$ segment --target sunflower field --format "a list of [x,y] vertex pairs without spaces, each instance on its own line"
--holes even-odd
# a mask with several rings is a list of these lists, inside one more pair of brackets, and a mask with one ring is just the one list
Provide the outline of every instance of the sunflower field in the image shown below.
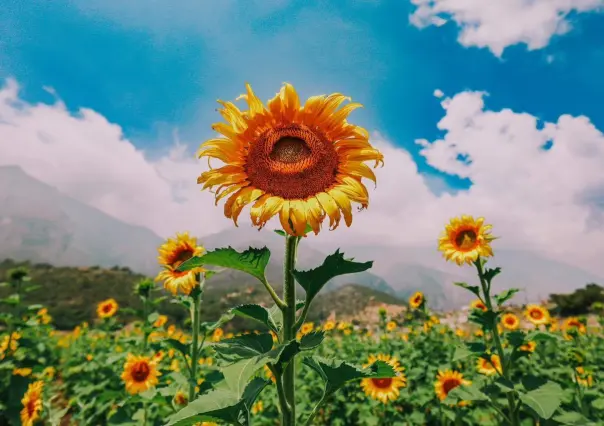
[[[390,317],[386,308],[380,310],[380,324],[355,325],[345,321],[327,321],[317,325],[306,320],[311,305],[332,277],[369,270],[374,262],[349,259],[338,249],[313,270],[296,269],[297,252],[310,244],[327,218],[330,229],[353,224],[352,202],[369,208],[369,194],[361,179],[377,180],[367,161],[384,164],[384,156],[370,144],[368,131],[347,121],[348,114],[361,105],[353,103],[338,108],[348,98],[340,94],[310,97],[303,105],[289,83],[265,106],[248,86],[242,98],[249,108],[241,111],[233,102],[221,102],[224,121],[213,126],[223,136],[203,143],[198,156],[221,161],[225,165],[202,173],[197,182],[205,189],[215,188],[216,202],[226,197],[224,213],[236,223],[244,207],[250,203],[252,225],[261,228],[277,218],[284,243],[283,284],[279,291],[267,280],[265,271],[272,253],[265,247],[238,251],[230,247],[208,251],[189,233],[176,234],[157,249],[161,271],[154,280],[142,279],[133,290],[142,302],[140,311],[121,307],[113,298],[98,301],[95,320],[78,326],[69,333],[57,331],[44,305],[25,306],[21,296],[37,289],[24,268],[11,269],[3,286],[10,288],[10,296],[0,300],[0,425],[164,425],[169,426],[252,425],[604,425],[604,318],[555,318],[544,305],[513,306],[516,289],[497,291],[496,277],[504,271],[492,265],[494,237],[484,219],[466,215],[452,218],[436,243],[445,260],[476,269],[475,283],[452,283],[475,295],[466,324],[449,324],[430,309],[430,302],[420,291],[411,296],[405,316]],[[274,303],[270,306],[249,303],[233,307],[212,322],[201,322],[206,281],[228,268],[247,273],[262,284]],[[166,298],[188,312],[189,321],[179,327],[158,309]],[[233,333],[229,321],[239,316],[258,324],[255,330]],[[139,319],[126,325],[117,320],[122,314]]]

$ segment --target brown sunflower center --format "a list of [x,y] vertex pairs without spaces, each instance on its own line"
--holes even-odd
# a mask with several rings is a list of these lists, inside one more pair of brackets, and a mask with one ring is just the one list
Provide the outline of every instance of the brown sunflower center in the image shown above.
[[458,248],[464,250],[469,250],[473,248],[476,244],[477,239],[477,235],[475,231],[470,229],[466,229],[458,233],[455,238],[455,242]]
[[102,311],[105,313],[109,313],[111,311],[112,307],[110,304],[106,304],[102,307]]
[[174,268],[176,268],[185,261],[191,259],[189,258],[193,257],[194,252],[191,248],[187,248],[181,250],[176,253],[171,263]]
[[386,389],[390,388],[393,382],[393,378],[380,378],[378,379],[372,379],[372,384],[376,387],[382,389]]
[[263,133],[251,144],[245,168],[249,180],[253,186],[265,192],[288,200],[295,199],[305,199],[330,188],[334,184],[338,166],[338,157],[332,142],[323,134],[319,131],[300,124],[293,123],[268,129]]
[[460,380],[456,378],[451,378],[444,380],[443,385],[442,384],[444,393],[448,395],[449,392],[453,389],[457,387],[461,384]]
[[144,382],[148,377],[150,373],[150,368],[147,362],[139,362],[133,366],[131,374],[134,381],[139,382]]
[[530,315],[533,319],[538,320],[543,318],[543,313],[539,310],[532,310],[530,313]]
[[418,304],[420,303],[422,299],[421,296],[416,296],[413,301],[415,303],[413,304]]
[[27,403],[26,407],[29,418],[32,418],[36,413],[37,409],[36,404],[36,400],[35,398],[31,398]]
[[506,318],[506,323],[509,325],[514,325],[515,323],[515,319],[511,317],[507,317],[509,318]]

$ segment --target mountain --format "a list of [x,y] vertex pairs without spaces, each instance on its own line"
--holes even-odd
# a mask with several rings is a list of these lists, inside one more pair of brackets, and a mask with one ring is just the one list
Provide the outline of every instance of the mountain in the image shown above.
[[[68,196],[24,173],[18,166],[0,166],[0,257],[48,263],[59,266],[122,266],[147,275],[155,275],[158,269],[156,262],[156,250],[163,240],[149,229],[125,223]],[[353,283],[399,298],[406,298],[414,291],[421,290],[428,296],[431,307],[442,310],[453,309],[467,303],[473,296],[452,283],[461,281],[476,284],[476,274],[470,266],[461,267],[444,261],[435,247],[409,247],[389,246],[386,241],[383,245],[354,245],[341,248],[347,257],[353,257],[358,261],[374,261],[372,269],[362,273],[340,276],[328,283],[326,289],[334,290]],[[553,293],[568,293],[590,282],[604,283],[604,279],[576,267],[541,256],[537,253],[495,249],[495,257],[488,265],[501,266],[504,270],[494,281],[495,292],[514,287],[524,290],[515,299],[520,303],[542,299]],[[201,243],[209,250],[230,245],[239,250],[267,245],[272,254],[267,273],[270,282],[279,283],[282,278],[282,268],[284,239],[269,229],[257,230],[246,224],[200,238]],[[314,268],[322,263],[326,255],[339,248],[333,238],[316,238],[311,234],[300,242],[296,265],[300,269]],[[212,282],[225,288],[235,289],[256,284],[255,278],[229,269],[214,277]]]

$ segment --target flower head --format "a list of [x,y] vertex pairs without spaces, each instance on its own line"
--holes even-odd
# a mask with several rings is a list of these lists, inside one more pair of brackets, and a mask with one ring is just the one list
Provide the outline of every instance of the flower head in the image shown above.
[[529,321],[535,325],[544,325],[550,323],[550,316],[549,311],[545,308],[538,305],[530,304],[526,306],[525,312],[525,316]]
[[23,406],[20,415],[22,426],[33,426],[36,421],[39,420],[43,409],[43,395],[42,395],[44,383],[41,381],[37,381],[28,385],[28,388],[21,401]]
[[132,354],[128,354],[127,358],[121,378],[125,382],[126,390],[131,394],[136,394],[147,390],[157,385],[158,381],[158,376],[162,374],[157,369],[156,363],[157,361],[144,356],[136,356]]
[[219,101],[223,108],[219,111],[227,123],[215,123],[212,128],[224,136],[206,141],[200,146],[199,157],[216,158],[226,165],[202,173],[198,180],[204,189],[216,186],[216,202],[228,196],[224,209],[225,216],[233,219],[235,226],[242,209],[252,202],[251,213],[252,224],[262,229],[273,216],[278,215],[284,231],[291,235],[304,235],[307,223],[317,235],[323,221],[328,215],[331,229],[338,227],[342,215],[347,226],[352,224],[352,202],[358,203],[365,209],[369,203],[367,190],[361,178],[367,178],[375,182],[376,178],[372,170],[363,162],[374,161],[376,166],[383,161],[383,155],[369,144],[369,134],[365,129],[348,123],[346,119],[349,113],[362,105],[351,103],[338,110],[339,106],[348,98],[340,94],[313,96],[302,105],[293,86],[286,83],[278,94],[264,105],[247,83],[247,93],[239,98],[247,101],[249,109],[242,111],[234,103]]
[[385,354],[379,354],[376,356],[371,354],[368,359],[368,363],[363,366],[366,368],[379,360],[385,362],[391,366],[397,375],[391,378],[364,378],[361,382],[361,387],[366,394],[373,399],[378,400],[385,404],[389,401],[393,401],[399,396],[401,388],[406,386],[407,380],[403,373],[404,369],[400,364],[397,359]]
[[460,265],[464,263],[470,264],[476,261],[481,255],[483,257],[494,256],[489,242],[495,239],[490,233],[491,225],[484,225],[484,218],[474,219],[472,216],[464,215],[460,217],[451,219],[445,230],[439,239],[438,248],[443,254],[446,260],[451,260]]
[[516,330],[519,328],[520,322],[519,318],[516,315],[512,313],[505,313],[501,318],[500,322],[502,326],[506,329],[511,331]]
[[445,400],[448,395],[450,391],[459,386],[464,385],[466,386],[471,384],[471,381],[463,379],[463,374],[457,371],[446,370],[444,371],[439,371],[437,375],[437,379],[435,383],[435,392],[437,396],[441,401]]
[[409,302],[409,306],[413,309],[419,309],[424,303],[424,296],[422,292],[418,291],[417,291],[410,297]]
[[118,309],[118,304],[115,299],[111,298],[100,302],[97,306],[97,316],[102,319],[110,318],[110,317],[114,316]]
[[484,312],[488,311],[487,310],[487,306],[479,299],[475,299],[477,300],[472,301],[470,307],[472,308],[470,309],[480,310]]
[[175,239],[170,238],[158,248],[159,255],[158,260],[163,269],[154,280],[159,281],[163,281],[164,287],[174,295],[180,292],[187,295],[198,285],[198,274],[205,272],[204,268],[198,267],[182,272],[178,271],[178,267],[184,262],[193,257],[200,256],[205,252],[204,248],[198,245],[196,239],[191,236],[186,232],[181,234],[177,234]]
[[487,376],[493,375],[497,373],[501,374],[502,370],[501,362],[499,356],[493,353],[488,359],[481,357],[477,360],[477,368],[478,372]]

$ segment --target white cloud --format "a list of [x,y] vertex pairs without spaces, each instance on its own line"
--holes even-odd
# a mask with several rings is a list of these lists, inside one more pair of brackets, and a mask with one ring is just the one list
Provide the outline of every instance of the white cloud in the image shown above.
[[[376,170],[378,181],[377,190],[369,183],[370,209],[354,214],[354,226],[320,234],[321,241],[336,240],[340,245],[387,241],[395,244],[433,246],[445,222],[452,216],[462,214],[484,215],[494,226],[494,233],[501,237],[496,246],[540,251],[546,255],[587,268],[604,276],[601,255],[604,245],[604,135],[585,117],[560,116],[556,123],[539,124],[534,116],[509,110],[493,111],[486,110],[482,92],[463,92],[441,101],[445,113],[437,126],[445,135],[437,141],[417,140],[429,164],[442,172],[468,178],[474,183],[470,189],[454,193],[442,192],[442,180],[418,172],[416,163],[406,150],[396,147],[377,132],[373,134],[373,141],[385,154],[386,167]],[[32,105],[19,100],[17,87],[14,81],[0,91],[0,165],[18,164],[31,175],[76,198],[127,222],[146,226],[164,237],[185,229],[202,236],[233,226],[222,214],[222,203],[215,208],[212,194],[200,191],[195,179],[207,166],[206,162],[194,159],[185,145],[177,144],[164,156],[153,160],[123,137],[121,129],[94,111],[84,109],[75,117],[61,103]],[[541,148],[549,141],[554,143],[549,151]],[[242,214],[242,223],[249,222],[246,214]],[[458,155],[466,155],[465,161],[458,160]]]
[[463,45],[489,48],[499,58],[507,47],[518,44],[526,44],[529,50],[541,49],[547,45],[553,36],[566,33],[572,29],[568,14],[602,10],[604,6],[604,0],[455,0],[411,0],[417,8],[410,17],[411,24],[421,28],[431,25],[442,26],[445,19],[454,21],[460,29],[459,42]]

